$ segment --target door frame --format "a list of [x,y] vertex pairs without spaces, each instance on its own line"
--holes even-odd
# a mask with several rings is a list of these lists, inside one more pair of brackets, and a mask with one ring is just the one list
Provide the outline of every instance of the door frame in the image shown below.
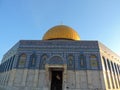
[[[53,78],[56,78],[52,76],[54,75],[52,74],[56,74],[52,72],[61,72],[61,81],[62,79],[61,85],[62,86],[63,86],[63,69],[61,68],[62,69],[56,68],[51,68],[50,72],[52,73],[50,73],[51,75],[50,74],[51,82],[50,88],[52,88]],[[62,88],[61,86],[61,88],[61,90],[62,90]]]
[[66,64],[60,65],[51,65],[47,64],[45,65],[46,75],[46,82],[48,89],[49,90],[51,89],[51,72],[52,74],[51,70],[57,70],[55,71],[59,70],[57,71],[62,71],[62,90],[66,90],[66,86],[67,76],[67,65]]

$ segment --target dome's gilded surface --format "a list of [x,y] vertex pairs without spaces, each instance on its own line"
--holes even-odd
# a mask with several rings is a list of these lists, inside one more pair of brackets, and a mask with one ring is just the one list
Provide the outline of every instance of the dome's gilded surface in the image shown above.
[[43,37],[43,40],[47,40],[58,39],[65,39],[76,40],[80,40],[80,38],[77,32],[71,28],[67,26],[63,25],[59,25],[54,27],[53,27],[47,31]]

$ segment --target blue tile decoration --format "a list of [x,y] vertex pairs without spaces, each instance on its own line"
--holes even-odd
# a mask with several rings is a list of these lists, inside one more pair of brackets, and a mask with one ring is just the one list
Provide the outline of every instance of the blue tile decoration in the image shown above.
[[[68,70],[101,70],[100,54],[99,50],[98,41],[80,41],[62,40],[26,40],[21,40],[11,48],[4,56],[1,64],[0,65],[0,72],[3,72],[14,69],[26,69],[24,68],[30,69],[34,69],[45,70],[45,64],[49,64],[58,65],[66,64]],[[97,59],[96,58],[97,63],[97,67],[91,67],[90,62],[90,55],[92,54],[96,55]],[[27,57],[22,59],[26,59],[24,61],[24,65],[23,63],[20,67],[20,63],[21,55],[24,53],[26,56]]]

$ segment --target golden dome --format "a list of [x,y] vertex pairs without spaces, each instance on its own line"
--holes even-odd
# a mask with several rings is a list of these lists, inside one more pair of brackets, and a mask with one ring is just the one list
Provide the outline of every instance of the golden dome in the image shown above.
[[63,25],[59,25],[54,27],[53,27],[47,31],[43,37],[43,40],[47,40],[58,39],[62,39],[75,40],[80,40],[80,38],[77,32],[71,28],[67,26]]

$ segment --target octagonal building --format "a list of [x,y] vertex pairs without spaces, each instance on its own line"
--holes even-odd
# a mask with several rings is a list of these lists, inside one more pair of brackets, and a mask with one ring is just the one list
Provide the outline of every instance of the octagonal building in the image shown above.
[[21,40],[19,41],[4,55],[0,65],[0,90],[120,90],[120,57],[113,52],[104,45],[98,41],[88,40],[80,40],[80,37],[76,31],[70,27],[63,25],[57,25],[48,30],[45,34],[42,40]]

